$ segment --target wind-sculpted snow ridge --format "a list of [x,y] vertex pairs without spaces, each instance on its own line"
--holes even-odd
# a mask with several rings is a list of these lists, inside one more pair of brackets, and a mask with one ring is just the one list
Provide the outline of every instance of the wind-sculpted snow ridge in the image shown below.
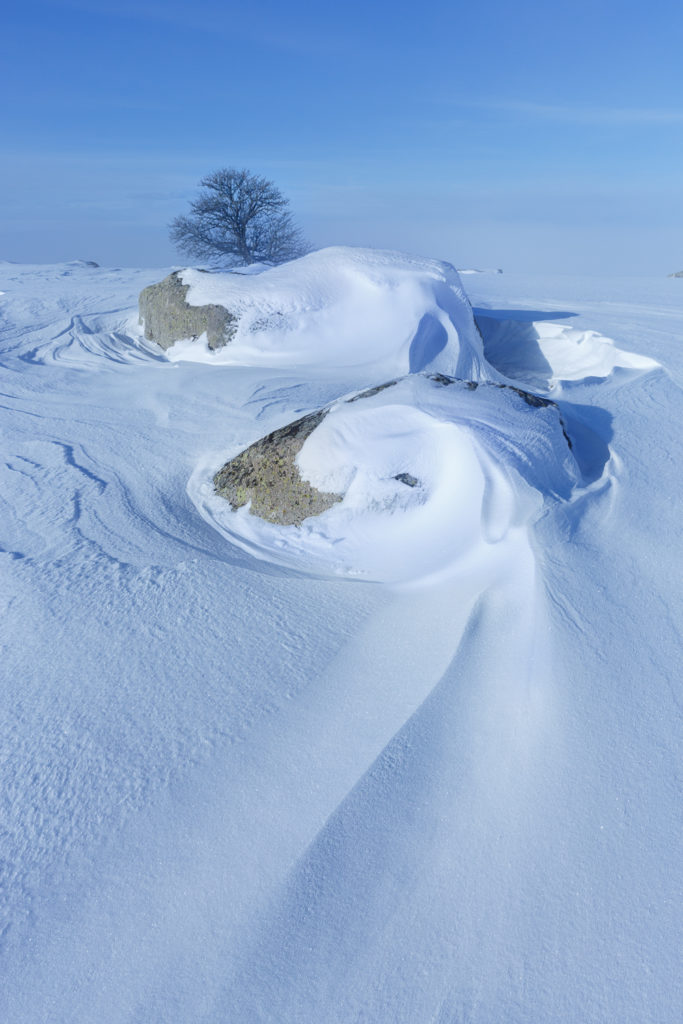
[[66,264],[6,267],[3,275],[4,291],[0,298],[0,365],[16,367],[18,361],[42,365],[59,364],[76,369],[104,369],[109,364],[149,362],[163,357],[159,349],[140,336],[135,309],[139,289],[160,273],[152,271],[103,269],[88,261],[77,260]]
[[660,364],[652,358],[620,349],[612,339],[592,330],[577,329],[569,325],[558,323],[553,318],[534,320],[522,312],[516,316],[483,309],[477,311],[476,321],[482,335],[487,359],[502,373],[514,380],[519,380],[536,389],[561,391],[563,385],[579,384],[591,378],[605,379],[616,370],[627,370],[641,373],[657,369]]
[[209,351],[205,338],[177,343],[167,352],[171,360],[205,361],[216,364],[339,371],[345,368],[372,367],[377,379],[428,369],[470,379],[489,379],[497,376],[486,363],[469,304],[455,269],[447,263],[383,251],[334,247],[314,252],[300,259],[253,276],[181,271],[181,280],[190,287],[185,301],[194,306],[221,304],[237,317],[239,323],[229,343],[215,352]]
[[582,479],[561,414],[555,404],[503,384],[462,381],[439,374],[409,376],[335,403],[304,442],[296,460],[300,476],[318,492],[343,495],[343,500],[319,515],[308,517],[300,527],[273,525],[249,513],[250,505],[232,512],[227,502],[214,494],[210,468],[202,466],[190,482],[189,493],[204,516],[232,540],[262,558],[310,572],[388,582],[404,582],[450,572],[456,566],[470,572],[511,530],[520,529],[539,514],[545,500],[569,499]]
[[[20,356],[26,361],[45,365],[61,362],[74,368],[82,368],[96,364],[102,365],[107,361],[115,363],[132,363],[163,359],[157,346],[136,337],[128,316],[120,317],[128,311],[113,310],[104,315],[90,317],[76,316],[55,335]],[[114,323],[117,329],[111,329]]]

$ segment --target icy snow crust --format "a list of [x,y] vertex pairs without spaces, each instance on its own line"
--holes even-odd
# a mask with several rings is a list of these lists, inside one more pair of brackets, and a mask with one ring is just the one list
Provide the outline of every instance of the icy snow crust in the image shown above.
[[[468,277],[488,364],[453,272],[442,264],[340,250],[242,279],[235,288],[254,317],[256,286],[289,326],[248,331],[237,362],[170,360],[140,336],[136,294],[168,271],[109,270],[75,263],[47,267],[0,264],[0,502],[0,687],[0,1020],[20,1024],[167,1024],[175,1021],[412,1024],[424,1021],[667,1024],[680,1021],[680,711],[682,386],[683,299],[678,281],[523,280],[508,274]],[[331,411],[300,452],[301,472],[346,489],[343,503],[301,528],[281,531],[218,505],[206,488],[213,467],[281,425],[320,407]],[[606,377],[595,373],[600,338],[662,367],[617,357]],[[557,401],[531,405],[505,382]],[[351,403],[344,400],[395,377],[396,385]],[[556,352],[544,347],[538,324],[547,324]],[[435,369],[479,383],[439,381]]]

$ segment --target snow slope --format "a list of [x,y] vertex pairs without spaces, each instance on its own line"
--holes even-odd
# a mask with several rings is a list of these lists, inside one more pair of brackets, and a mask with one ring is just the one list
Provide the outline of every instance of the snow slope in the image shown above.
[[[166,357],[141,338],[134,309],[138,291],[167,272],[0,264],[1,583],[0,1019],[15,1022],[401,1022],[672,1022],[680,1020],[680,802],[681,463],[683,298],[679,281],[520,280],[511,275],[470,275],[468,283],[490,365],[452,303],[458,279],[405,260],[336,253],[313,275],[293,263],[275,283],[279,296],[309,293],[311,310],[287,327],[298,362],[263,357],[228,362]],[[314,479],[345,478],[347,498],[311,528],[280,534],[215,506],[205,489],[209,468],[292,418],[333,402],[333,411],[302,449],[301,468]],[[462,370],[465,349],[475,377],[548,393],[559,406],[531,409],[516,392],[485,383],[470,393],[416,375],[362,404],[339,400],[407,370]],[[355,318],[390,309],[395,297],[400,313],[372,350],[372,331],[350,360]],[[425,316],[431,326],[428,363],[410,366],[409,353]],[[330,313],[324,359],[310,358],[325,309],[340,317],[338,336]],[[420,476],[420,488],[400,487],[393,470]],[[271,272],[243,279],[265,290]]]

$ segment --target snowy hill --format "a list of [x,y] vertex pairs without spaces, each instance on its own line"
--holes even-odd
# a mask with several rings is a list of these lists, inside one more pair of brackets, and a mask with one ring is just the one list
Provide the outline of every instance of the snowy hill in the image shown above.
[[[236,343],[212,354],[201,340],[180,342],[166,353],[144,338],[137,320],[137,294],[168,270],[110,270],[79,261],[55,266],[0,264],[2,684],[0,855],[0,1019],[14,1024],[269,1021],[279,1024],[456,1022],[672,1024],[680,1019],[680,725],[682,362],[683,297],[676,281],[536,279],[472,273],[463,285],[448,264],[372,251],[333,249],[257,275],[184,275],[191,303],[230,302],[242,315]],[[317,409],[329,410],[297,456],[300,474],[344,499],[299,527],[269,524],[212,493],[215,469],[268,433]]]

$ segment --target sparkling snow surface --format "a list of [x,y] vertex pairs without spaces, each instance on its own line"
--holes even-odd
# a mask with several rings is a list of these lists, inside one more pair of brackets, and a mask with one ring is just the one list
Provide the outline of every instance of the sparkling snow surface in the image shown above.
[[[231,289],[244,317],[235,346],[212,356],[200,338],[163,352],[141,338],[136,309],[138,291],[169,271],[0,264],[1,576],[0,1020],[13,1024],[248,1024],[667,1023],[681,1020],[681,735],[683,282],[469,275],[466,282],[481,334],[474,328],[457,276],[443,263],[337,248],[261,274],[216,278],[185,271],[192,302],[216,301],[199,286]],[[326,404],[333,409],[298,455],[302,475],[345,492],[343,502],[298,529],[272,527],[212,496],[210,476],[223,461],[275,428]],[[481,381],[477,389],[439,383],[422,371]],[[399,384],[355,403],[344,399],[397,376]],[[557,403],[536,409],[504,382]]]

